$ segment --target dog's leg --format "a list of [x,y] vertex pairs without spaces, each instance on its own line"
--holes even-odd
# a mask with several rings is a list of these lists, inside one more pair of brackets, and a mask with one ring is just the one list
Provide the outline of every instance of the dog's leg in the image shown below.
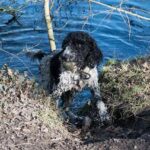
[[58,86],[57,87],[53,92],[51,95],[52,97],[56,102],[56,108],[58,109],[59,115],[64,121],[64,122],[69,119],[67,112],[66,114],[67,111],[65,107],[62,106],[64,105],[66,98],[65,100],[66,96],[65,93],[67,93],[63,90],[65,89],[61,86],[63,85],[62,82],[59,82]]
[[89,88],[90,88],[93,95],[94,99],[92,103],[97,106],[98,112],[102,123],[103,122],[109,120],[109,117],[106,105],[104,103],[102,100],[100,93],[100,88],[98,84],[98,73],[97,68],[93,68],[95,69],[91,70],[90,75],[91,73],[91,76],[88,81],[87,83]]
[[69,111],[69,106],[71,103],[74,93],[74,88],[77,83],[76,83],[77,81],[72,79],[72,77],[71,73],[67,72],[63,72],[60,76],[60,81],[57,86],[55,90],[53,91],[52,96],[56,101],[56,105],[57,109],[60,103],[61,100],[62,102],[63,107],[59,107],[59,112],[61,113],[59,113],[62,118],[64,121],[65,122],[69,122],[77,126],[81,126],[78,124],[82,124],[83,120],[83,118],[76,116],[70,109]]
[[100,118],[101,122],[105,122],[106,120],[106,122],[110,120],[109,113],[108,115],[107,107],[103,101],[102,100],[100,93],[100,89],[97,85],[97,87],[92,87],[92,91],[91,89],[94,98],[94,102],[96,105]]
[[62,97],[61,96],[65,94],[66,95],[65,93],[69,91],[72,91],[72,89],[75,89],[75,84],[76,86],[78,81],[79,75],[76,75],[70,71],[65,71],[61,73],[59,78],[59,82],[55,90],[53,91],[52,96],[54,98],[57,100],[58,100]]
[[58,104],[62,96],[63,95],[67,92],[72,90],[72,89],[76,83],[75,84],[76,81],[72,79],[72,73],[68,71],[67,72],[63,72],[60,76],[60,80],[55,90],[53,91],[52,96],[55,100],[56,99],[57,102],[58,100]]
[[[56,89],[55,89],[51,95],[54,100],[56,100],[56,108],[59,108],[60,106],[61,101],[61,97],[64,92],[60,87],[59,84]],[[60,84],[61,84],[61,83],[60,82]]]
[[68,91],[62,94],[61,98],[62,100],[62,106],[64,109],[68,109],[72,101],[74,94],[74,90],[70,90],[72,91]]
[[91,69],[89,68],[88,67],[84,69],[84,72],[88,74],[89,74],[89,78],[86,80],[81,80],[83,83],[83,85],[87,85],[91,90],[91,92],[94,98],[91,102],[91,106],[93,107],[90,107],[95,109],[93,110],[97,110],[100,117],[101,122],[103,122],[109,120],[109,116],[107,111],[107,107],[106,106],[102,100],[100,93],[100,90],[98,82],[98,71],[96,65],[95,67]]
[[[73,124],[76,126],[81,126],[82,122],[83,122],[83,118],[79,117],[76,115],[70,110],[69,111],[69,107],[71,103],[73,97],[73,93],[72,91],[68,91],[64,92],[64,90],[61,90],[60,84],[61,86],[61,82],[60,82],[57,89],[54,91],[52,95],[55,100],[56,98],[56,107],[59,108],[59,114],[64,121],[65,122]],[[59,107],[60,101],[62,102],[62,106]],[[69,88],[68,90],[70,90]]]

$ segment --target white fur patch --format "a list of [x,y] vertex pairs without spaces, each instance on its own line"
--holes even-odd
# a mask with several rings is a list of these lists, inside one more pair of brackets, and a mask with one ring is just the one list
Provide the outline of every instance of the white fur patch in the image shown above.
[[67,46],[63,53],[63,54],[67,55],[71,55],[72,54],[70,46]]
[[96,67],[92,69],[91,69],[87,67],[82,71],[86,73],[91,76],[90,77],[89,79],[84,79],[80,78],[80,71],[72,70],[74,71],[63,71],[60,75],[60,80],[59,84],[58,84],[56,89],[53,93],[54,96],[58,98],[61,96],[63,92],[65,92],[69,91],[73,89],[75,89],[79,91],[86,87],[86,86],[94,90],[95,92],[95,96],[96,94],[99,98],[100,96],[100,92],[98,84],[98,72]]
[[62,88],[60,89],[64,91],[64,92],[70,90],[77,84],[77,80],[79,80],[79,75],[70,71],[63,71],[65,72],[61,73],[60,78],[60,82],[58,86],[58,88]]
[[88,80],[83,80],[85,84],[84,87],[87,83],[88,87],[94,87],[92,88],[98,87],[98,71],[96,65],[95,67],[91,69],[88,67],[86,67],[83,71],[91,76],[90,77]]
[[69,71],[65,71],[61,73],[60,76],[60,81],[58,85],[57,84],[57,89],[53,92],[53,96],[57,98],[60,98],[62,94],[63,93],[73,89],[73,88],[76,89],[77,89],[77,82],[79,79],[79,74],[74,73],[74,72]]
[[107,120],[109,120],[109,116],[107,110],[107,108],[103,101],[98,101],[97,104],[97,109],[98,107],[100,117],[102,122],[103,122]]
[[[75,88],[77,88],[81,90],[82,89],[86,86],[87,86],[94,89],[98,87],[98,72],[96,67],[92,69],[91,69],[87,67],[82,71],[90,75],[90,78],[88,79],[84,79],[80,78],[80,73],[77,71],[65,71],[61,73],[60,78],[60,82],[58,86],[58,88],[59,88],[65,92],[65,91],[70,90],[73,88],[77,89]],[[79,83],[79,85],[76,84]]]

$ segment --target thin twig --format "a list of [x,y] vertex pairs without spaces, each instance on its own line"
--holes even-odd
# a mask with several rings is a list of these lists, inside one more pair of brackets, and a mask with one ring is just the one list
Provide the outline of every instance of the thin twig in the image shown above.
[[21,59],[16,55],[5,50],[1,48],[0,47],[0,51],[1,51],[10,55],[19,60],[27,69],[29,73],[33,76],[34,76],[27,65],[26,65],[22,59]]
[[120,12],[133,16],[137,17],[144,20],[150,21],[150,18],[145,17],[138,14],[136,14],[132,12],[125,10],[121,8],[116,8],[118,7],[113,6],[100,2],[94,0],[90,0],[88,1],[96,4],[101,5],[105,7],[109,8],[113,10],[115,10],[119,12]]

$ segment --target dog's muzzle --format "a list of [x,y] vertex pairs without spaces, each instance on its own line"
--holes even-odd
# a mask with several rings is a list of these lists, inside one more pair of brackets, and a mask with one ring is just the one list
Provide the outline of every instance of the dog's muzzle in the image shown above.
[[74,62],[69,62],[63,61],[62,63],[63,67],[65,70],[72,71],[73,72],[74,71],[76,66]]

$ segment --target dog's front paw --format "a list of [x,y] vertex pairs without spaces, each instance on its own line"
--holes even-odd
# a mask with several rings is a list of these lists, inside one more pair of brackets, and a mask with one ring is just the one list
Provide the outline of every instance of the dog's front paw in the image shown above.
[[103,101],[99,101],[97,102],[97,106],[99,113],[100,119],[102,123],[106,122],[106,123],[110,122],[111,118],[110,120],[110,115],[108,113],[107,108],[104,103]]

